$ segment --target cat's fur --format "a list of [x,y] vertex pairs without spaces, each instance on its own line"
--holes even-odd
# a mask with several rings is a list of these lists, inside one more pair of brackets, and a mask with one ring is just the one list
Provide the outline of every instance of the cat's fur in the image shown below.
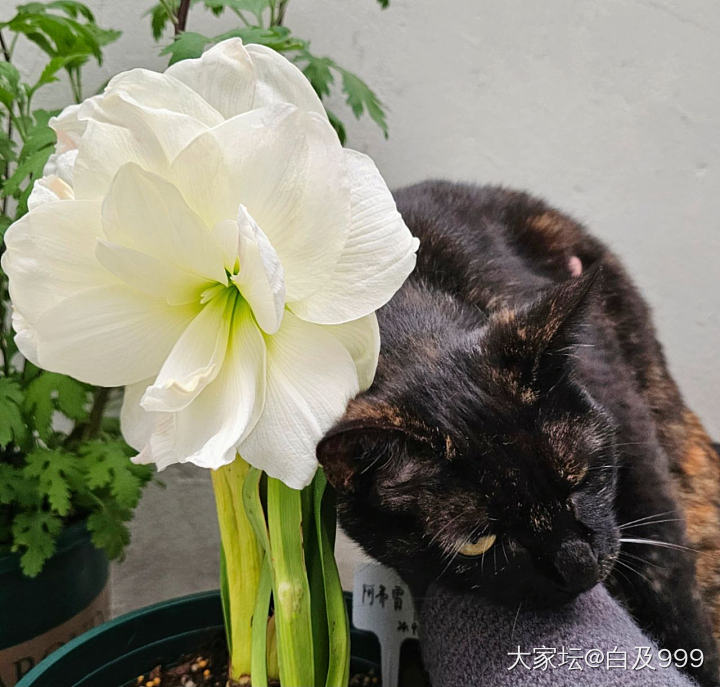
[[[706,663],[694,675],[706,685],[717,684],[719,662],[715,638],[720,631],[720,463],[700,422],[684,403],[668,371],[646,305],[616,257],[572,219],[527,194],[496,188],[427,182],[396,192],[397,207],[420,242],[417,268],[396,296],[378,313],[382,342],[378,371],[372,387],[351,402],[345,416],[318,446],[318,456],[337,492],[342,527],[375,558],[397,569],[419,593],[435,577],[516,606],[523,603],[559,603],[602,580],[627,606],[640,625],[668,649],[703,649]],[[456,554],[460,543],[494,533],[495,543],[484,555],[471,558]],[[620,538],[645,538],[690,548],[684,549],[620,542]]]

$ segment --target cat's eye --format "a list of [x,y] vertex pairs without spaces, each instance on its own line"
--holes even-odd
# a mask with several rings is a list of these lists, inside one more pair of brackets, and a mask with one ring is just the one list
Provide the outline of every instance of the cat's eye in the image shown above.
[[492,534],[480,538],[473,542],[466,542],[458,549],[458,553],[465,556],[472,557],[482,555],[490,549],[496,540],[496,535]]

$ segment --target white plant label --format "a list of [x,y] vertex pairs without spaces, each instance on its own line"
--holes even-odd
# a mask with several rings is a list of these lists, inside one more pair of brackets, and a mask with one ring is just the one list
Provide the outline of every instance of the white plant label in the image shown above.
[[383,686],[394,687],[398,684],[401,646],[404,640],[418,637],[418,624],[410,590],[395,571],[380,564],[375,562],[359,565],[355,570],[354,579],[352,623],[356,628],[372,632],[378,637],[381,654],[381,676]]

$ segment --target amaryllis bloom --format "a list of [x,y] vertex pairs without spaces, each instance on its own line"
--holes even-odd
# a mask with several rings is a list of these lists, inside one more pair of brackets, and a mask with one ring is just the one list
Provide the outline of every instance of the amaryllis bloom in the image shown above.
[[2,265],[8,276],[18,349],[36,365],[100,386],[126,386],[121,423],[126,440],[139,451],[138,461],[155,463],[161,468],[178,461],[216,468],[233,461],[237,451],[244,459],[296,489],[309,483],[316,468],[315,445],[355,393],[371,385],[380,343],[374,311],[390,299],[414,266],[417,242],[408,231],[380,174],[369,157],[341,147],[317,97],[302,73],[273,50],[231,39],[215,46],[198,59],[179,62],[161,74],[139,68],[114,77],[103,94],[68,108],[52,122],[58,137],[57,149],[31,196],[29,213],[8,229]]

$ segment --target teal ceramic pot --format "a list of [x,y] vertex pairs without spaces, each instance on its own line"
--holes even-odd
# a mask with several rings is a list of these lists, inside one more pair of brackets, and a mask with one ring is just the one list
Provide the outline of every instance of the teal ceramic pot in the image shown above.
[[59,647],[109,618],[108,563],[106,555],[93,546],[84,523],[79,523],[69,527],[59,536],[55,553],[38,576],[30,579],[21,573],[18,554],[0,555],[0,687],[11,687],[34,666]]
[[[59,649],[32,670],[18,683],[16,687],[119,687],[161,663],[172,661],[186,653],[194,653],[200,647],[224,634],[219,592],[211,591],[179,598],[149,606],[122,616],[93,629]],[[352,672],[364,672],[373,667],[379,675],[379,647],[373,634],[352,629]]]

